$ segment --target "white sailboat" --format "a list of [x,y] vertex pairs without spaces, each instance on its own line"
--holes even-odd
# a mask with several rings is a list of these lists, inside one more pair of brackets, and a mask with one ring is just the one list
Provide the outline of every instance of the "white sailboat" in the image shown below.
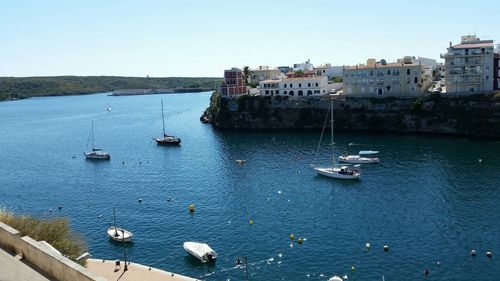
[[84,152],[86,159],[97,160],[110,160],[110,154],[106,152],[101,149],[97,148],[95,148],[94,139],[94,131],[93,122],[92,120],[91,131],[92,147],[92,151],[88,152]]
[[113,213],[114,225],[109,227],[107,231],[108,237],[113,240],[119,242],[132,242],[133,233],[122,228],[116,226],[115,211],[114,207],[113,209]]
[[180,145],[181,141],[181,139],[171,135],[167,135],[165,131],[164,111],[163,110],[163,100],[161,100],[162,117],[163,131],[163,137],[156,138],[155,140],[159,146],[160,145],[176,146]]
[[[345,166],[340,166],[336,164],[336,159],[334,155],[334,129],[333,106],[333,98],[331,101],[331,110],[330,108],[331,120],[330,119],[331,127],[330,129],[331,133],[331,148],[332,166],[321,167],[316,165],[313,166],[313,169],[320,175],[332,178],[339,179],[344,179],[348,180],[359,179],[361,174],[357,167],[351,167],[344,165]],[[318,151],[321,144],[321,140],[322,136],[321,136],[319,145],[318,146]],[[326,124],[326,120],[324,125],[323,130],[324,131]]]

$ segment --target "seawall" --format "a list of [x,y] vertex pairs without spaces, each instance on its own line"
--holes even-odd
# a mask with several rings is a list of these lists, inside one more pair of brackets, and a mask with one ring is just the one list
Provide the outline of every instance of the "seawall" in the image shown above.
[[334,101],[334,107],[335,129],[347,131],[379,131],[413,133],[432,133],[455,134],[493,138],[500,138],[500,93],[491,93],[455,96],[450,96],[435,94],[418,97],[381,97],[366,96],[362,97],[342,96],[313,97],[261,96],[250,96],[246,95],[235,98],[226,98],[215,92],[211,97],[210,106],[205,113],[215,128],[226,129],[253,130],[318,130],[322,128],[330,105],[331,97]]

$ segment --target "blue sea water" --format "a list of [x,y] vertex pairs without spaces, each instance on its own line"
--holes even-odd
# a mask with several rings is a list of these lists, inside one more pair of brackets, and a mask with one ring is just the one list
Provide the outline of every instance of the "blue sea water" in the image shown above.
[[[44,217],[68,216],[74,230],[84,236],[94,258],[117,259],[123,257],[123,247],[108,240],[106,233],[115,207],[117,224],[134,232],[134,244],[126,248],[129,260],[205,280],[245,280],[245,270],[234,263],[237,256],[248,257],[250,280],[326,280],[335,274],[348,275],[350,280],[408,280],[500,280],[500,142],[492,140],[476,140],[459,137],[338,133],[335,140],[337,153],[354,152],[365,149],[380,150],[381,164],[362,166],[362,180],[355,182],[338,181],[318,176],[311,170],[320,132],[236,132],[220,131],[199,122],[199,117],[209,103],[210,93],[141,96],[113,97],[102,94],[81,96],[36,98],[0,103],[0,206],[14,212]],[[188,256],[181,246],[184,241],[202,241],[211,245],[220,255],[215,265],[202,265]],[[99,162],[84,160],[83,152],[87,149],[91,120],[94,120],[95,144],[111,153],[111,161]],[[162,134],[160,99],[164,100],[166,131],[182,138],[181,147],[158,147],[152,138]],[[327,163],[329,152],[326,142],[320,149],[320,162]],[[187,206],[194,203],[196,211],[190,215]],[[246,165],[236,164],[235,159],[247,159]],[[471,249],[477,249],[478,257],[469,256]],[[486,258],[485,251],[493,251],[493,259]],[[112,108],[111,113],[105,110],[109,101]],[[426,267],[431,272],[426,278],[423,273]],[[385,244],[391,246],[388,252],[382,251]],[[372,244],[370,251],[365,248],[366,241]],[[292,232],[296,238],[292,244],[289,237]],[[302,246],[296,242],[299,237],[304,239]]]

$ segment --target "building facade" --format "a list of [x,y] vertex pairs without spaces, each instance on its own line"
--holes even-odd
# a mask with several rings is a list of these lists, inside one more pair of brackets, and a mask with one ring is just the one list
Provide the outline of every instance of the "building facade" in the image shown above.
[[281,72],[279,69],[274,69],[270,68],[267,66],[260,66],[256,69],[254,69],[250,70],[248,82],[252,84],[258,84],[260,81],[269,80],[280,76]]
[[500,53],[495,53],[494,60],[494,90],[500,90]]
[[315,76],[311,77],[302,77],[286,78],[267,80],[259,82],[259,87],[260,95],[269,96],[317,96],[322,95],[329,94],[329,90],[328,78],[325,76]]
[[452,45],[451,43],[446,53],[440,56],[445,59],[445,71],[446,89],[447,93],[462,93],[469,92],[471,93],[492,91],[494,87],[494,64],[493,40],[481,40],[474,35],[468,35],[462,36],[460,44]]
[[247,92],[247,87],[244,82],[244,77],[241,69],[237,68],[232,68],[232,69],[224,71],[224,82],[220,86],[220,91],[222,95],[227,96],[234,96],[248,93]]
[[412,57],[406,57],[398,63],[386,63],[384,59],[377,63],[374,59],[368,59],[366,64],[349,67],[345,67],[343,71],[343,93],[348,95],[367,94],[395,96],[400,95],[413,95],[422,94],[426,92],[432,81],[432,77],[426,69],[426,66],[415,62]]
[[341,66],[333,66],[329,63],[314,67],[314,70],[317,76],[323,75],[328,77],[328,79],[331,79],[335,77],[342,77],[343,67]]

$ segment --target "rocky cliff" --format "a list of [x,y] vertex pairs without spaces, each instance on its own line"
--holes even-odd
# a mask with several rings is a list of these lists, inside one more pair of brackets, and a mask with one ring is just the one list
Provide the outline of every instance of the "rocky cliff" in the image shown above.
[[[500,93],[459,96],[431,95],[417,98],[413,97],[358,97],[334,96],[335,130],[376,131],[419,132],[457,134],[485,137],[500,138]],[[330,105],[330,98],[324,97],[297,98],[297,97],[242,96],[236,99],[223,97],[219,93],[214,93],[211,98],[210,106],[205,113],[215,127],[223,129],[241,129],[245,130],[266,129],[322,129]]]

